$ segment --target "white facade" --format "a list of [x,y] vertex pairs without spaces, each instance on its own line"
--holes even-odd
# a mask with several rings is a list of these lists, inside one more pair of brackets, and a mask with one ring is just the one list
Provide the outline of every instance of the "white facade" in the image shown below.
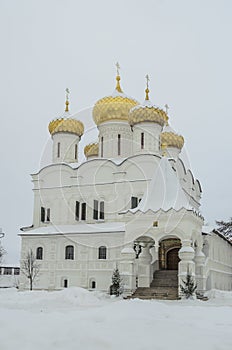
[[[34,211],[32,227],[23,228],[21,233],[22,243],[21,256],[22,262],[29,249],[33,250],[40,265],[40,272],[35,284],[34,288],[52,290],[70,286],[79,286],[90,289],[96,288],[100,290],[109,291],[113,269],[118,266],[123,279],[125,293],[130,294],[138,287],[150,287],[155,271],[161,269],[178,269],[179,283],[186,277],[187,270],[191,272],[197,283],[199,294],[210,288],[218,288],[227,290],[232,288],[232,249],[229,243],[214,233],[202,234],[204,221],[199,211],[201,194],[200,182],[194,178],[190,169],[186,169],[179,156],[181,150],[174,136],[170,135],[170,144],[165,145],[165,153],[161,143],[162,124],[167,116],[151,105],[142,107],[143,117],[147,108],[147,115],[138,121],[134,118],[133,127],[124,117],[131,100],[118,90],[113,95],[101,100],[95,115],[99,132],[99,156],[91,158],[91,153],[83,164],[77,164],[75,147],[79,142],[81,135],[61,130],[53,131],[53,164],[48,165],[32,176],[34,187]],[[20,289],[28,289],[28,280],[21,274]],[[57,156],[58,141],[61,145],[60,157]],[[136,257],[136,251],[138,247],[141,251]],[[139,105],[136,111],[138,117]],[[173,158],[167,158],[171,153]]]

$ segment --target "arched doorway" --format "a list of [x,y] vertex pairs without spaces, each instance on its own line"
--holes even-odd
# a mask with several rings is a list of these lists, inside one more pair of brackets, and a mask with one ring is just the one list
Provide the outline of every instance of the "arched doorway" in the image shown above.
[[179,249],[180,248],[173,248],[168,251],[166,257],[167,270],[178,270],[178,264],[180,260],[178,255]]
[[160,242],[159,253],[159,269],[162,270],[178,270],[178,264],[180,260],[178,254],[179,250],[181,246],[181,242],[180,239],[176,238],[167,238],[169,239],[165,239]]

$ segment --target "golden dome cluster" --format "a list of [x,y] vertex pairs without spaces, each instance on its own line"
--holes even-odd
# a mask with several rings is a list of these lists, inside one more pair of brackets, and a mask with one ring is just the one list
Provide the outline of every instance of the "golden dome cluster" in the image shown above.
[[79,137],[83,135],[84,131],[84,126],[82,122],[72,118],[68,118],[62,117],[58,119],[56,119],[50,122],[48,128],[51,135],[54,135],[55,133],[62,132],[66,132],[75,134],[79,136]]
[[160,138],[161,146],[170,147],[174,147],[179,149],[183,149],[182,148],[184,144],[184,140],[183,136],[177,134],[172,131],[169,131],[161,133]]
[[[96,102],[93,109],[93,118],[97,126],[108,121],[127,121],[131,126],[145,122],[158,123],[162,128],[166,126],[160,137],[160,143],[162,148],[171,147],[175,147],[182,150],[184,143],[184,138],[180,135],[176,134],[168,125],[168,114],[164,110],[153,105],[149,99],[149,88],[148,84],[149,80],[148,74],[146,77],[147,81],[145,100],[143,104],[139,104],[136,100],[125,95],[122,90],[120,84],[119,65],[117,65],[116,88],[112,95],[104,97]],[[69,90],[66,88],[66,107],[64,115],[60,118],[54,120],[49,123],[49,131],[51,135],[61,132],[66,132],[75,134],[81,137],[84,132],[84,126],[82,122],[70,117],[69,112]],[[99,148],[99,143],[91,143],[85,147],[84,152],[86,157],[94,156],[98,156]]]
[[93,143],[86,145],[84,149],[84,153],[87,158],[93,156],[98,156],[99,148],[99,144],[97,143]]

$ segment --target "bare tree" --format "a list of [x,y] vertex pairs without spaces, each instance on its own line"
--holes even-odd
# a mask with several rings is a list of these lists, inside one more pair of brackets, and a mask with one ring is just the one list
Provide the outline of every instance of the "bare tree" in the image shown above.
[[22,261],[21,268],[22,273],[28,278],[30,286],[30,290],[33,290],[33,283],[38,275],[40,270],[40,265],[37,263],[36,258],[31,248],[26,255],[25,259]]

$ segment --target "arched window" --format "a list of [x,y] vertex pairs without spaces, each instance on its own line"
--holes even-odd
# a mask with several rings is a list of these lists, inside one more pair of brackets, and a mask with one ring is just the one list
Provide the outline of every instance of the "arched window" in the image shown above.
[[133,209],[137,207],[138,205],[138,197],[132,196],[131,199],[131,209]]
[[105,246],[101,246],[100,248],[99,246],[98,253],[98,259],[106,259],[107,248]]
[[43,248],[42,247],[38,247],[36,251],[36,259],[41,260],[43,259]]
[[91,288],[94,289],[96,288],[96,282],[93,280],[91,283]]
[[63,287],[66,288],[68,287],[68,280],[66,279],[64,279],[63,283]]
[[74,154],[75,160],[77,160],[78,154],[78,147],[76,143],[75,145],[75,149]]
[[101,201],[100,204],[100,208],[99,219],[104,220],[104,201]]
[[75,260],[74,259],[74,247],[70,245],[69,245],[65,247],[65,259]]
[[144,149],[144,133],[141,133],[141,149]]
[[58,142],[57,147],[57,158],[60,158],[60,142]]
[[121,134],[118,134],[118,155],[121,155]]
[[102,135],[101,140],[101,157],[103,157],[103,142],[104,140]]
[[41,207],[41,222],[45,222],[45,208],[43,207]]
[[81,220],[86,220],[86,203],[82,203],[81,206],[81,211],[82,209],[81,214]]

